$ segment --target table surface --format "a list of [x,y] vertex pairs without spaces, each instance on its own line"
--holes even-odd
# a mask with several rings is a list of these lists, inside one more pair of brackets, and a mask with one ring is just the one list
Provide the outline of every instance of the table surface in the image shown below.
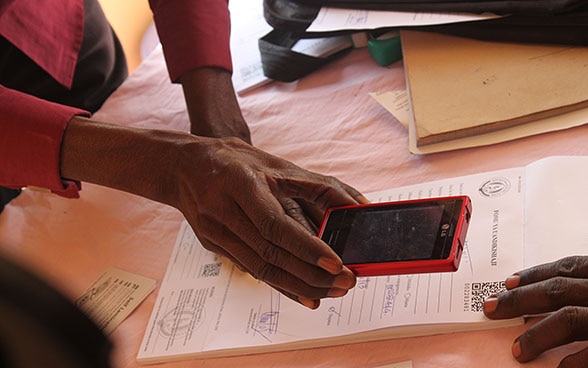
[[[250,126],[254,144],[271,153],[292,161],[307,169],[335,176],[365,193],[432,180],[524,165],[543,157],[555,155],[588,155],[588,125],[488,146],[421,156],[409,154],[407,147],[407,130],[367,94],[406,87],[402,62],[384,68],[375,64],[364,49],[358,49],[313,74],[294,83],[271,83],[240,97],[243,112]],[[8,206],[0,217],[0,248],[3,253],[41,276],[70,299],[75,299],[107,268],[113,266],[161,281],[182,219],[177,210],[133,195],[90,184],[84,183],[80,199],[70,200],[46,193],[26,191]],[[415,367],[519,367],[510,352],[511,343],[527,326],[511,328],[382,341],[296,351],[204,360],[188,360],[164,364],[163,367],[373,367],[411,359]],[[189,123],[180,86],[169,83],[162,55],[158,48],[111,97],[96,115],[96,119],[134,126],[188,131]],[[137,367],[135,358],[157,295],[156,289],[111,335],[115,345],[112,358],[114,367]],[[547,353],[525,367],[555,367],[560,358],[579,347],[574,344]]]

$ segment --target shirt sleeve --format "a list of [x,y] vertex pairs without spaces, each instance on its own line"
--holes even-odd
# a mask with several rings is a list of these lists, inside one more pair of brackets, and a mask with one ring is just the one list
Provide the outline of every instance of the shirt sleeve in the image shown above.
[[46,101],[5,87],[0,85],[0,185],[11,188],[21,188],[27,186],[34,186],[48,189],[52,192],[68,198],[79,198],[80,183],[75,181],[62,179],[60,175],[60,152],[63,135],[69,121],[76,115],[90,116],[88,112],[78,109]]
[[178,78],[187,71],[200,67],[209,66],[223,68],[232,72],[232,67],[230,51],[230,18],[227,0],[150,0],[150,5],[153,12],[156,26],[163,49],[170,77],[173,82],[177,82]]

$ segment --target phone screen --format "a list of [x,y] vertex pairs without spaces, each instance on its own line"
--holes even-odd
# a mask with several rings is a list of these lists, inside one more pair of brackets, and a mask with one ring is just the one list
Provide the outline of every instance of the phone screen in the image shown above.
[[446,200],[409,203],[398,202],[391,205],[375,205],[371,206],[342,208],[331,211],[324,226],[321,238],[335,250],[345,264],[356,264],[438,259],[447,258],[451,249],[457,216],[461,207],[461,200]]

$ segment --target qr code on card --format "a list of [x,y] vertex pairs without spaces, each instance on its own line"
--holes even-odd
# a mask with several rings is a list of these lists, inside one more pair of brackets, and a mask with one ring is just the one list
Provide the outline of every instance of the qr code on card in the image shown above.
[[493,281],[491,282],[479,282],[467,284],[465,290],[465,300],[464,307],[468,310],[475,312],[482,312],[485,299],[494,294],[497,294],[506,290],[505,283],[504,281]]
[[201,277],[214,277],[219,275],[220,273],[221,268],[222,264],[221,262],[216,262],[218,263],[213,263],[205,264],[202,269],[201,273]]

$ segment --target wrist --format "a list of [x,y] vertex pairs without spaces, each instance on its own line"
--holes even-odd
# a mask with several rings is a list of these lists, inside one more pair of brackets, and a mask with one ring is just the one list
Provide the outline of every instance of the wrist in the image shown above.
[[182,161],[182,147],[187,143],[194,144],[199,150],[192,150],[190,160],[197,162],[200,157],[206,157],[206,152],[200,138],[189,134],[169,131],[132,128],[75,117],[69,123],[64,135],[61,150],[61,176],[65,178],[92,183],[131,193],[173,206],[177,206],[177,185],[178,167]]
[[191,133],[196,135],[219,138],[224,137],[237,137],[251,144],[250,131],[242,115],[233,86],[230,72],[220,68],[204,67],[189,71],[180,77],[191,123]]

